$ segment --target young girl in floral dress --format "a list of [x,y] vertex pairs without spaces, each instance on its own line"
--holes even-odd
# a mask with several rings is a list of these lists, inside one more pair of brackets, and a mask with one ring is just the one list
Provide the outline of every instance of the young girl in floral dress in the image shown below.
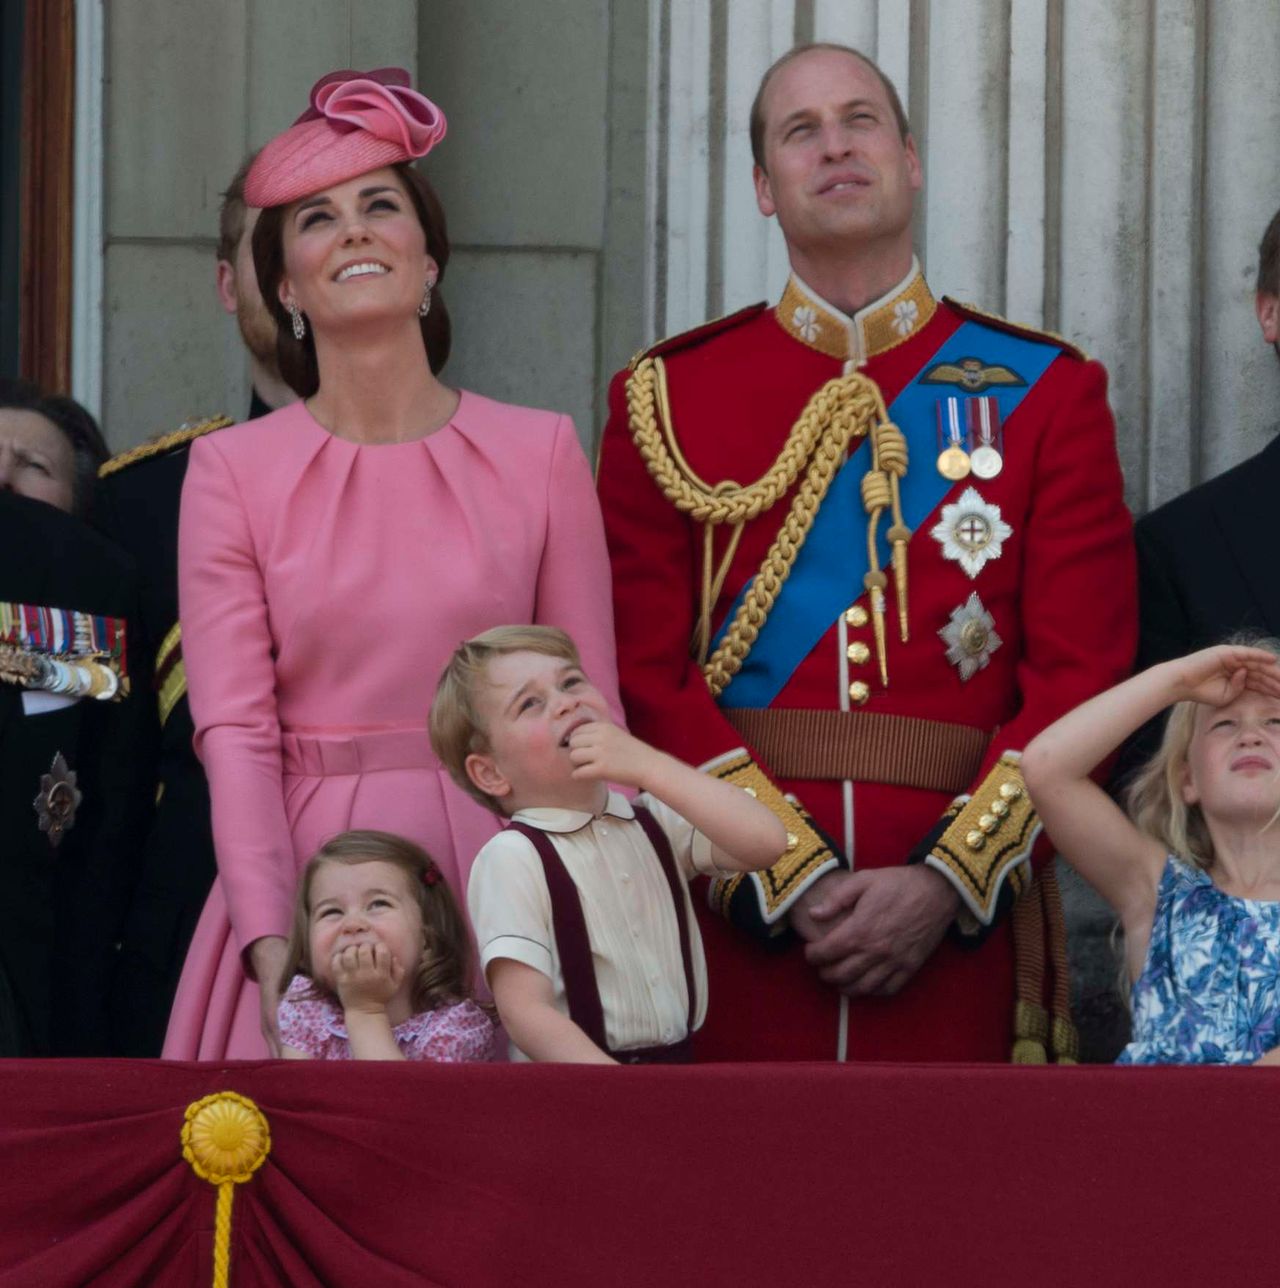
[[473,999],[470,984],[471,943],[458,906],[439,869],[420,847],[400,837],[377,831],[350,831],[331,840],[310,860],[300,880],[278,1018],[285,1058],[419,1060],[450,1062],[494,1059],[497,1053],[496,1027],[488,1015]]
[[[1115,909],[1124,932],[1125,960],[1132,986],[1133,1033],[1119,1063],[1280,1063],[1280,642],[1262,641],[1262,647],[1222,645],[1153,667],[1069,713],[1034,739],[1023,757],[1023,773],[1040,816],[1064,859],[1079,871]],[[1089,777],[1091,771],[1140,726],[1173,703],[1160,750],[1134,779],[1126,815]]]

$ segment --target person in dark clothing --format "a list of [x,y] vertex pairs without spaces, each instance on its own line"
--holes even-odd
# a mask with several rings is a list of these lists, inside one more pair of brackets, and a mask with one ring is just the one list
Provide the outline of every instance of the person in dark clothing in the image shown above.
[[131,559],[70,511],[82,509],[91,494],[93,473],[107,452],[91,416],[68,398],[44,396],[25,381],[0,381],[0,548],[0,653],[0,880],[4,881],[5,933],[0,936],[0,1056],[98,1055],[110,1052],[106,983],[148,811],[144,786],[137,780],[139,730],[129,684],[139,681],[128,656],[128,634],[136,610],[137,576]]
[[[1237,634],[1280,637],[1280,583],[1274,560],[1275,499],[1280,493],[1280,437],[1276,437],[1255,456],[1150,512],[1134,528],[1139,564],[1140,628],[1137,670],[1195,651]],[[1255,308],[1263,340],[1280,354],[1280,213],[1275,212],[1260,243]],[[1144,763],[1156,749],[1164,721],[1157,719],[1143,729],[1125,748],[1114,781],[1122,787],[1136,765]]]
[[[149,736],[145,772],[154,786],[155,811],[141,856],[139,875],[123,933],[111,989],[115,1053],[130,1056],[158,1056],[186,950],[216,872],[206,777],[192,747],[194,729],[188,706],[178,617],[177,536],[180,501],[192,440],[233,422],[225,415],[194,422],[113,458],[101,470],[95,516],[99,527],[136,559],[142,576],[141,621],[134,652],[147,660],[154,680],[144,700]],[[226,191],[220,213],[216,284],[223,309],[235,315],[249,355],[252,396],[247,419],[258,417],[295,398],[275,366],[275,326],[262,304],[252,261],[251,239],[258,212],[244,203],[243,180],[256,153],[245,159]]]

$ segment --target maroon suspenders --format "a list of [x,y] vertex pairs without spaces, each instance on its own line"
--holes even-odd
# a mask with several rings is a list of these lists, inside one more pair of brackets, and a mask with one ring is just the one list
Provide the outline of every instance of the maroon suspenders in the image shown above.
[[595,978],[589,939],[580,897],[568,871],[550,839],[542,829],[518,822],[511,822],[508,827],[519,832],[532,842],[540,858],[551,903],[552,923],[570,1017],[598,1047],[607,1050],[603,1010]]
[[634,811],[662,867],[672,897],[678,928],[688,999],[686,1039],[670,1046],[615,1052],[607,1044],[603,1013],[580,894],[547,832],[530,825],[513,821],[507,825],[529,839],[540,858],[550,898],[554,935],[571,1019],[601,1048],[626,1063],[688,1061],[696,1002],[687,907],[682,888],[683,881],[667,838],[650,812],[638,805]]

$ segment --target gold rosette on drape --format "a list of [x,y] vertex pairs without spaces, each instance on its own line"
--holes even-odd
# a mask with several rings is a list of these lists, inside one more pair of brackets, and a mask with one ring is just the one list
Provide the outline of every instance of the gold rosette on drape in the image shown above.
[[266,1159],[271,1147],[269,1126],[265,1117],[253,1101],[234,1092],[224,1091],[202,1098],[187,1107],[181,1132],[182,1154],[198,1177],[218,1187],[214,1250],[213,1288],[227,1288],[229,1276],[231,1216],[235,1184],[248,1182]]

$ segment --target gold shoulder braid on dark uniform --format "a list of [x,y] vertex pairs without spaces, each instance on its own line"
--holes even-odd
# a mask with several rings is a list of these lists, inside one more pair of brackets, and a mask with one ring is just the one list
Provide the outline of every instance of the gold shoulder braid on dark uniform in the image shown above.
[[187,423],[174,431],[160,435],[118,454],[107,461],[99,468],[98,477],[105,478],[131,465],[185,445],[204,434],[235,424],[232,419],[223,414],[199,421]]

